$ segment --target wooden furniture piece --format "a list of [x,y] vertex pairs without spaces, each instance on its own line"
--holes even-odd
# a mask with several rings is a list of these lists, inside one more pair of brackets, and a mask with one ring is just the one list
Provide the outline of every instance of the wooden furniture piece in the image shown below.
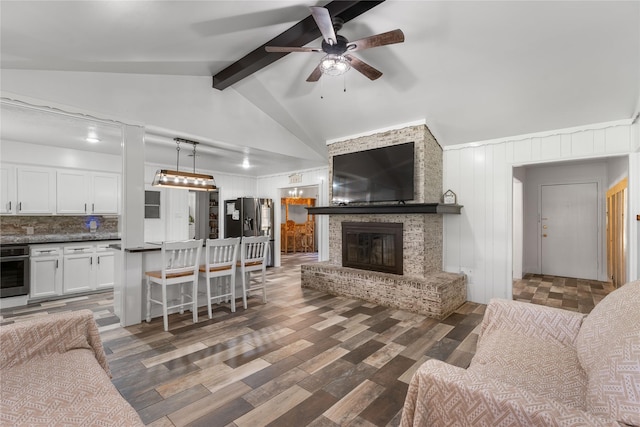
[[292,220],[287,220],[285,224],[284,231],[284,253],[288,253],[289,249],[289,245],[290,239],[293,243],[293,252],[296,252],[296,223]]
[[[146,272],[147,284],[147,306],[146,321],[151,322],[151,302],[161,305],[163,309],[164,330],[168,332],[168,309],[180,308],[180,314],[184,313],[184,307],[191,307],[193,315],[193,322],[197,324],[197,296],[198,272],[201,248],[203,244],[202,238],[198,240],[192,240],[168,242],[163,242],[161,248],[162,270]],[[167,301],[167,287],[180,284],[180,302]],[[161,299],[152,299],[152,285],[159,285],[161,289]],[[185,283],[191,283],[191,292],[189,301],[185,302],[185,294],[184,287]],[[174,304],[169,306],[169,302]]]
[[301,246],[303,252],[314,252],[315,250],[314,225],[314,221],[307,221],[301,228],[300,234]]
[[[235,297],[235,286],[236,266],[238,257],[240,238],[229,238],[225,239],[207,239],[205,247],[205,264],[199,266],[199,271],[201,276],[205,277],[206,281],[206,294],[209,319],[212,319],[212,302],[214,299],[218,303],[230,300],[230,306],[231,312],[236,312]],[[214,285],[214,289],[212,292],[212,279],[215,279]]]
[[[243,305],[245,310],[247,307],[247,293],[251,291],[262,290],[263,298],[263,303],[267,303],[266,290],[266,285],[265,274],[267,262],[269,243],[269,236],[256,236],[254,237],[243,237],[241,243],[241,258],[238,264],[241,270],[242,279]],[[252,286],[251,281],[250,273],[256,271],[261,271],[261,277],[260,283]]]

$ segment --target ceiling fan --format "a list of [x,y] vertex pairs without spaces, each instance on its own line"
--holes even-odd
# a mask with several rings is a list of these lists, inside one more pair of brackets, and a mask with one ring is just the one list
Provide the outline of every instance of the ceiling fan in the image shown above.
[[318,48],[314,47],[288,47],[266,46],[265,51],[270,52],[286,53],[293,52],[322,52],[326,54],[306,80],[308,82],[317,82],[323,74],[340,75],[347,71],[352,67],[371,80],[375,80],[383,75],[380,71],[354,56],[350,52],[386,45],[404,42],[404,34],[400,29],[378,34],[350,42],[343,36],[336,34],[342,28],[343,20],[337,16],[332,19],[327,8],[314,6],[310,7],[312,15],[323,37],[322,45]]

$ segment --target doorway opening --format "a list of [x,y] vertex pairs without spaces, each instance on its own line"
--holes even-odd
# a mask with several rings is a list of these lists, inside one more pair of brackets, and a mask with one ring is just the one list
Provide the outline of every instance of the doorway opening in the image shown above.
[[280,190],[281,223],[280,224],[280,251],[282,257],[298,254],[316,254],[312,257],[317,261],[318,243],[317,223],[315,215],[311,215],[306,208],[316,206],[318,198],[319,187],[316,185],[311,186],[307,186],[284,188]]
[[[624,284],[626,267],[624,259],[627,250],[623,216],[627,209],[624,190],[614,187],[628,176],[629,156],[621,156],[589,160],[526,165],[513,168],[513,276],[513,299],[577,310],[589,310],[589,305],[599,301],[602,297],[615,288],[611,277],[617,275]],[[609,237],[606,233],[616,233],[617,238]]]

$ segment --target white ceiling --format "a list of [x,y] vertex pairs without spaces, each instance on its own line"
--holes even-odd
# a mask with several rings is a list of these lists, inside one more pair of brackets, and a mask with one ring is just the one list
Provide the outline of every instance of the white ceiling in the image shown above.
[[[353,54],[385,73],[379,80],[370,81],[352,69],[343,78],[323,76],[318,84],[304,81],[322,56],[316,53],[293,53],[224,90],[235,90],[315,151],[321,153],[327,141],[408,122],[424,121],[442,146],[447,146],[536,132],[631,118],[640,106],[640,1],[466,1],[387,1],[345,24],[339,33],[352,40],[399,28],[405,33],[405,43],[362,51]],[[213,75],[309,15],[308,6],[327,4],[323,1],[1,1],[0,53],[2,69],[72,71],[200,76]],[[318,161],[257,150],[265,166],[251,169],[254,175],[273,173],[285,168],[313,167]],[[223,164],[210,160],[217,170],[240,163],[249,147],[224,145],[224,141],[203,146],[203,162],[209,149]],[[156,137],[158,161],[175,161],[171,138]],[[5,128],[7,122],[3,112],[3,138],[10,137]],[[319,47],[320,39],[308,45]]]

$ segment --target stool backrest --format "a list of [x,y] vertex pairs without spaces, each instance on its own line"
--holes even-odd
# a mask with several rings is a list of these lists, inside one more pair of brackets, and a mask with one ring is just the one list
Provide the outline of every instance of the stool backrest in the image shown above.
[[265,263],[268,255],[269,245],[269,236],[255,236],[253,237],[243,237],[241,244],[242,249],[241,252],[241,262],[244,264],[252,264]]
[[201,250],[203,243],[203,239],[197,240],[173,241],[163,242],[162,247],[162,272],[163,278],[169,275],[175,275],[184,276],[192,274],[197,275]]
[[229,267],[235,270],[235,268],[238,257],[240,238],[227,238],[225,239],[207,239],[205,250],[205,265],[211,268],[220,268]]

